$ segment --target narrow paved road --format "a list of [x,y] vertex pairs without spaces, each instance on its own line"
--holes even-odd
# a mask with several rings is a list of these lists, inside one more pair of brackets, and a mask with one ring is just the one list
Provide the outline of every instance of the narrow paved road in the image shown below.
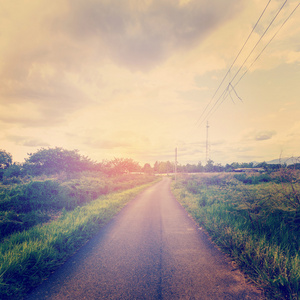
[[55,299],[59,300],[68,299],[172,299],[261,299],[259,292],[246,283],[242,275],[230,265],[224,256],[210,242],[205,234],[200,231],[184,210],[172,196],[169,189],[171,179],[166,178],[142,193],[125,207],[120,214],[116,217],[45,282],[30,294],[27,300],[36,299]]

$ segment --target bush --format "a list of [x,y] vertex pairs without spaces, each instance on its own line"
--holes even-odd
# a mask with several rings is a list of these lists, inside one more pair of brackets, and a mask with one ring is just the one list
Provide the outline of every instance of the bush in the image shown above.
[[6,169],[4,170],[3,177],[8,178],[21,176],[22,174],[22,166],[19,164],[15,163],[11,165]]
[[25,186],[24,194],[28,206],[30,210],[46,209],[50,208],[62,208],[63,206],[61,202],[60,191],[61,190],[60,185],[57,181],[47,180],[45,181],[35,181],[31,182]]
[[28,229],[33,226],[50,220],[52,216],[60,215],[60,211],[64,209],[69,211],[86,204],[98,198],[102,195],[135,187],[154,180],[155,176],[133,175],[127,175],[112,177],[103,176],[99,177],[99,173],[87,173],[81,174],[73,174],[71,179],[65,174],[48,177],[44,175],[37,178],[40,179],[23,184],[5,185],[0,185],[0,239],[13,233]]
[[55,181],[49,180],[44,181],[32,181],[27,184],[22,184],[12,185],[6,189],[2,188],[2,192],[0,195],[0,210],[5,211],[11,210],[20,213],[27,213],[32,211],[41,210],[55,209],[63,207],[63,203],[61,195],[61,188],[59,183]]
[[14,212],[10,211],[6,212],[0,212],[0,235],[2,239],[5,236],[14,232],[22,230],[23,226],[23,223],[19,215]]
[[19,214],[13,211],[5,211],[0,212],[0,241],[5,237],[14,233],[29,229],[30,228],[38,224],[48,221],[50,218],[48,215],[40,211],[31,212],[26,214]]
[[46,278],[71,255],[116,214],[129,201],[145,188],[145,186],[141,186],[134,189],[112,195],[104,196],[89,204],[83,207],[79,207],[71,211],[62,210],[62,214],[60,218],[55,221],[43,226],[38,226],[27,231],[16,233],[9,237],[5,242],[0,244],[0,299],[22,299],[26,292],[27,292]]
[[271,176],[267,174],[255,175],[251,175],[251,176],[244,174],[238,174],[234,175],[234,178],[241,182],[245,184],[256,184],[269,182],[273,181],[277,181],[277,179],[276,178],[272,178]]
[[19,178],[17,177],[13,177],[7,178],[9,177],[4,176],[2,182],[2,184],[7,185],[17,184],[21,184],[22,182],[23,181]]
[[197,194],[201,192],[200,191],[201,188],[198,182],[196,181],[191,180],[190,182],[189,180],[186,186],[187,191],[193,194]]
[[204,177],[200,180],[206,185],[215,185],[222,186],[227,184],[228,183],[226,179],[224,177],[218,176],[210,176],[208,177]]

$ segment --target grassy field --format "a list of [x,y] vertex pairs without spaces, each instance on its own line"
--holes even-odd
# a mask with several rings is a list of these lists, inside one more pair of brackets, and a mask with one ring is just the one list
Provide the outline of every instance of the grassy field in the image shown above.
[[175,196],[197,222],[206,230],[213,240],[224,252],[228,253],[250,279],[265,291],[266,296],[272,299],[300,299],[300,200],[299,173],[292,171],[286,171],[275,174],[250,175],[238,174],[239,175],[226,174],[218,175],[206,174],[190,176],[180,176],[173,185],[172,189]]
[[0,202],[1,212],[0,224],[3,235],[0,244],[0,299],[19,299],[33,287],[37,285],[85,243],[98,230],[106,223],[142,190],[153,183],[155,177],[138,175],[134,176],[123,176],[116,178],[98,178],[94,176],[89,177],[85,175],[77,178],[37,178],[33,181],[18,185],[1,187],[2,197]]

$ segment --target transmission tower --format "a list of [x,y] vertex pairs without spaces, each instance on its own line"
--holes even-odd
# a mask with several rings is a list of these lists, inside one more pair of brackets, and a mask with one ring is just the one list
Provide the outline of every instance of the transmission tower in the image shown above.
[[175,183],[177,179],[177,146],[175,149],[175,162],[174,167],[175,179]]
[[209,157],[209,124],[207,120],[206,131],[206,164],[208,163]]

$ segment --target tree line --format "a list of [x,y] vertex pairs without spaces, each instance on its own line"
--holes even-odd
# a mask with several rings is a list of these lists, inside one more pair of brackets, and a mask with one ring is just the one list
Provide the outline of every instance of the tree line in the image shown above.
[[78,150],[68,150],[58,147],[45,149],[43,148],[34,153],[28,153],[28,156],[23,163],[13,162],[13,158],[11,154],[4,150],[0,150],[0,180],[7,178],[28,176],[50,175],[63,172],[70,173],[88,171],[97,171],[105,173],[109,175],[114,175],[132,172],[141,171],[139,163],[129,158],[115,158],[112,160],[104,160],[101,162],[97,162],[92,160],[86,156],[81,155]]
[[[78,150],[68,150],[58,147],[53,148],[42,148],[33,153],[28,153],[28,158],[22,163],[13,162],[13,157],[9,152],[0,149],[0,180],[7,178],[23,177],[27,175],[31,176],[48,175],[64,172],[70,173],[74,172],[91,171],[99,171],[111,176],[121,174],[134,172],[153,173],[159,174],[164,173],[174,173],[175,169],[175,162],[165,161],[156,161],[152,167],[148,162],[142,166],[137,162],[129,158],[115,158],[111,160],[105,160],[98,162],[92,160],[86,156],[81,155]],[[267,171],[274,171],[278,170],[283,166],[280,164],[268,164],[264,162],[254,166],[254,163],[240,163],[234,162],[223,166],[219,163],[215,164],[211,159],[204,165],[200,162],[196,164],[177,165],[177,173],[184,173],[213,172],[230,172],[240,168],[251,168],[258,167],[263,168]],[[300,168],[300,164],[297,163],[288,167]]]

